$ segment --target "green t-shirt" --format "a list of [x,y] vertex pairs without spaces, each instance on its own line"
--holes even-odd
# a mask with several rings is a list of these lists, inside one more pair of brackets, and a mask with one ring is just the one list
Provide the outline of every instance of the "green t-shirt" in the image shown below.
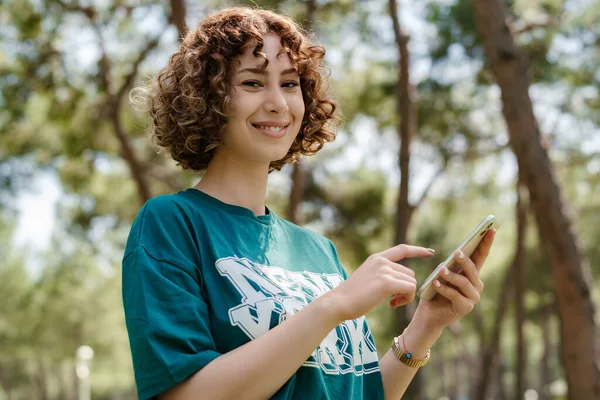
[[[316,297],[340,284],[346,276],[333,245],[328,239],[281,219],[272,212],[257,217],[251,210],[224,203],[196,189],[189,189],[175,194],[158,196],[147,202],[139,213],[132,227],[127,243],[123,261],[123,300],[139,399],[149,399],[189,377],[216,358],[258,337],[304,307]],[[383,389],[376,347],[365,317],[346,321],[330,332],[314,352],[272,398],[277,399],[383,399]]]

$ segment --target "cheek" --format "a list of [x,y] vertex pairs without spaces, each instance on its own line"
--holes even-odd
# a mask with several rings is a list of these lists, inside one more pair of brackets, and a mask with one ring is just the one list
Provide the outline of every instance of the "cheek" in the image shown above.
[[233,89],[230,95],[229,110],[229,114],[231,119],[235,120],[238,118],[244,118],[251,108],[252,100],[248,93],[241,90],[237,90]]
[[228,113],[230,116],[235,117],[236,113],[240,112],[240,105],[244,106],[243,105],[243,102],[241,102],[239,94],[237,94],[234,90],[230,96],[230,97]]
[[295,99],[294,103],[289,103],[290,111],[294,119],[294,131],[295,133],[292,140],[294,140],[300,132],[305,115],[305,105],[304,101],[302,97],[298,98],[300,99]]
[[300,119],[301,122],[305,112],[305,104],[302,95],[299,96],[295,96],[293,99],[292,98],[288,104],[289,104],[290,110],[296,119]]

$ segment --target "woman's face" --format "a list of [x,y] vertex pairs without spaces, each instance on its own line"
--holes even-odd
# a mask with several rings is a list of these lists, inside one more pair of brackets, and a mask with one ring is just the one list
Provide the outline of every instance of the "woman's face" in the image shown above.
[[234,60],[231,78],[232,88],[229,119],[223,138],[224,145],[216,150],[239,162],[258,164],[266,164],[283,158],[289,150],[300,129],[305,110],[299,77],[287,53],[281,53],[280,37],[273,34],[264,37],[264,44],[261,51],[266,54],[268,65],[264,70],[259,69],[264,63],[264,57],[253,55],[255,44],[248,46],[243,54]]

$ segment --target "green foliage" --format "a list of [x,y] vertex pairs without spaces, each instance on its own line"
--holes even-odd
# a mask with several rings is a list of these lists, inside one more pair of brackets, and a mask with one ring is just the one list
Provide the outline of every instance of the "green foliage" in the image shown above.
[[436,26],[438,33],[436,42],[430,54],[434,62],[449,56],[448,52],[451,45],[459,43],[465,50],[468,56],[474,58],[483,58],[483,51],[479,43],[475,23],[472,0],[458,0],[454,2],[429,2],[427,5],[427,20]]
[[340,96],[343,107],[345,117],[350,120],[359,115],[363,115],[372,118],[376,120],[380,129],[391,126],[395,126],[398,122],[397,111],[395,101],[395,94],[397,89],[396,80],[396,74],[393,72],[395,68],[394,64],[388,61],[382,61],[373,63],[363,70],[358,70],[350,71],[344,76],[343,81],[339,83],[338,95]]
[[[38,379],[45,385],[40,389],[53,398],[61,397],[61,391],[71,393],[75,390],[72,379],[72,372],[65,377],[58,365],[73,368],[73,357],[78,346],[85,344],[91,346],[95,351],[93,380],[94,390],[98,395],[107,395],[116,391],[126,393],[133,384],[124,323],[120,302],[120,277],[119,270],[102,271],[98,257],[90,246],[84,242],[71,243],[68,247],[62,239],[60,243],[56,242],[43,258],[43,267],[40,277],[34,278],[26,271],[24,259],[12,259],[0,268],[0,298],[4,305],[0,320],[0,346],[3,350],[0,359],[0,369],[3,375],[17,373],[11,386],[24,388],[29,394],[39,390],[30,384]],[[22,397],[17,394],[16,398],[31,398],[27,395]]]
[[385,178],[380,172],[367,170],[363,168],[356,171],[352,171],[346,176],[333,177],[321,183],[313,181],[306,187],[305,201],[312,203],[312,212],[307,214],[308,222],[324,219],[329,222],[324,233],[336,243],[344,264],[353,270],[362,263],[367,256],[376,250],[381,244],[387,220],[389,221],[385,206]]

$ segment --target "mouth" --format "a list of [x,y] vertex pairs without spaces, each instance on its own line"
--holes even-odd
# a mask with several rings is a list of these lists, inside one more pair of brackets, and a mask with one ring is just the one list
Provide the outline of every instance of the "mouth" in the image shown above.
[[286,135],[287,129],[290,124],[278,126],[265,126],[256,124],[252,124],[253,127],[262,133],[268,136],[276,138],[280,138]]

